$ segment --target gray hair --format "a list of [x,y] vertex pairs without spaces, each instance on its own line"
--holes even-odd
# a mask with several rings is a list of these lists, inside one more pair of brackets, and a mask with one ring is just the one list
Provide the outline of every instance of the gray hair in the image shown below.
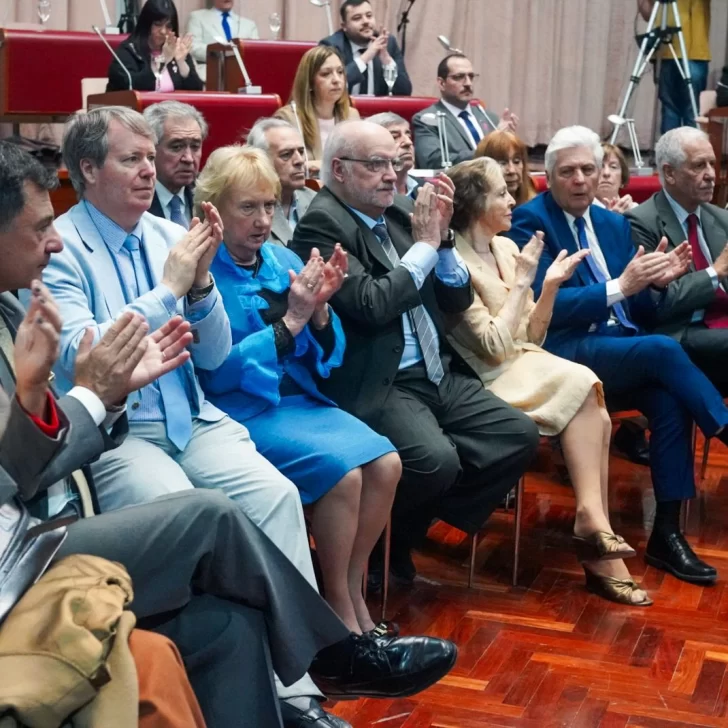
[[664,166],[668,165],[675,169],[683,165],[687,159],[687,154],[685,150],[685,145],[693,141],[709,141],[708,135],[702,130],[692,127],[680,127],[668,131],[660,137],[655,146],[655,161],[660,181],[664,186]]
[[208,125],[202,114],[194,107],[188,104],[173,100],[168,100],[153,104],[146,108],[143,112],[144,117],[151,127],[159,144],[164,136],[164,126],[167,120],[172,118],[177,119],[190,119],[196,122],[200,128],[203,141],[205,140],[208,134]]
[[545,168],[548,175],[552,175],[556,162],[556,158],[559,151],[579,147],[586,147],[591,150],[597,167],[601,167],[604,154],[599,136],[593,131],[583,126],[571,126],[560,129],[552,138],[545,152]]
[[266,137],[266,133],[271,129],[280,128],[292,129],[300,133],[297,127],[285,119],[274,117],[265,117],[257,120],[249,132],[246,139],[246,144],[266,152],[269,152],[269,143]]
[[382,112],[369,117],[365,120],[388,129],[391,126],[402,124],[407,124],[409,127],[409,122],[401,116],[393,112]]
[[333,180],[332,171],[332,167],[333,159],[337,157],[346,157],[354,155],[357,149],[357,140],[355,136],[350,137],[347,133],[347,127],[352,124],[362,123],[358,120],[347,120],[336,124],[327,139],[323,152],[320,173],[320,178],[324,185],[329,186]]
[[146,137],[156,144],[156,137],[151,127],[139,112],[123,106],[108,106],[96,108],[85,113],[77,114],[69,119],[65,126],[62,145],[62,155],[72,184],[79,198],[83,196],[85,189],[85,181],[81,169],[81,160],[88,159],[97,167],[102,167],[108,154],[108,130],[112,121],[116,121],[134,134]]

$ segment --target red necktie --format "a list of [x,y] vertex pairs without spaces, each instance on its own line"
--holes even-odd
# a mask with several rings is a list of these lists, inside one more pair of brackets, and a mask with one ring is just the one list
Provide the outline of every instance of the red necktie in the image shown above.
[[[728,328],[728,295],[719,284],[714,301],[706,308],[703,321],[708,328]],[[688,234],[688,239],[692,252],[692,258],[696,271],[707,269],[711,265],[705,256],[700,246],[698,232],[698,220],[697,215],[691,214],[687,216]]]

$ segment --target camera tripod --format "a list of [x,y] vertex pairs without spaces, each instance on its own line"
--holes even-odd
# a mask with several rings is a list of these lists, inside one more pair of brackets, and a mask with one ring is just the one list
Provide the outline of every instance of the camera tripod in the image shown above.
[[[618,114],[609,116],[609,121],[615,125],[610,141],[614,145],[622,126],[626,126],[628,132],[637,168],[643,167],[634,126],[634,119],[626,116],[628,107],[636,89],[648,65],[660,47],[665,46],[670,50],[671,55],[688,90],[694,118],[698,116],[698,111],[679,12],[677,0],[657,0],[652,10],[645,33],[636,37],[641,46]],[[656,79],[659,85],[662,58],[656,60]],[[678,58],[674,43],[676,35],[682,58]],[[668,18],[671,10],[675,25],[668,25]],[[659,26],[657,19],[661,13]]]
[[124,12],[121,16],[118,25],[119,31],[122,33],[132,33],[135,27],[138,14],[136,9],[134,0],[124,0]]

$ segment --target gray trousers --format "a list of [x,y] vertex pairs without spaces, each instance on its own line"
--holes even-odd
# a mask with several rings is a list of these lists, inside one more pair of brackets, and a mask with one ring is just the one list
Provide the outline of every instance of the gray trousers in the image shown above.
[[190,677],[209,726],[266,728],[279,725],[275,683],[269,663],[286,686],[302,678],[315,654],[323,648],[345,638],[350,633],[324,600],[264,533],[221,491],[196,489],[166,496],[145,505],[130,507],[75,522],[56,558],[84,552],[124,564],[131,576],[135,592],[132,609],[143,626],[157,629],[174,638],[190,670]]

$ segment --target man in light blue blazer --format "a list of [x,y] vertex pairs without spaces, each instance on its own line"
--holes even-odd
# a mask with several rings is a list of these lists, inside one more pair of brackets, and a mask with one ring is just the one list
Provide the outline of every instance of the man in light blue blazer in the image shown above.
[[545,346],[553,353],[591,368],[602,381],[608,406],[641,410],[651,424],[650,463],[657,506],[654,527],[644,555],[648,563],[691,583],[703,584],[715,582],[716,570],[698,558],[679,529],[681,502],[695,494],[691,440],[693,420],[707,437],[715,436],[728,441],[728,409],[710,381],[694,366],[678,342],[666,336],[646,334],[643,327],[650,327],[663,315],[664,301],[691,262],[687,242],[666,253],[666,238],[648,255],[641,246],[635,255],[629,222],[621,215],[591,204],[594,200],[603,154],[597,134],[579,125],[560,130],[549,143],[545,159],[549,190],[514,210],[510,237],[522,248],[536,231],[543,231],[545,244],[534,280],[535,294],[540,295],[546,270],[562,250],[570,255],[586,248],[591,253],[558,292]]
[[[56,299],[64,321],[59,361],[55,370],[59,389],[65,392],[71,387],[78,348],[84,337],[100,338],[122,311],[131,310],[144,315],[152,332],[178,313],[190,322],[194,340],[190,347],[192,361],[127,397],[129,436],[119,448],[104,454],[91,466],[102,512],[155,499],[162,495],[195,487],[219,488],[226,492],[271,539],[314,587],[315,581],[298,489],[257,452],[247,430],[204,399],[194,368],[213,371],[224,362],[231,348],[231,326],[209,268],[223,235],[216,209],[205,210],[207,221],[193,226],[190,231],[146,212],[155,192],[154,134],[140,113],[123,107],[103,107],[69,120],[64,134],[63,155],[80,202],[55,222],[65,248],[52,257],[42,277]],[[279,697],[321,695],[308,675],[287,689],[279,684]]]

